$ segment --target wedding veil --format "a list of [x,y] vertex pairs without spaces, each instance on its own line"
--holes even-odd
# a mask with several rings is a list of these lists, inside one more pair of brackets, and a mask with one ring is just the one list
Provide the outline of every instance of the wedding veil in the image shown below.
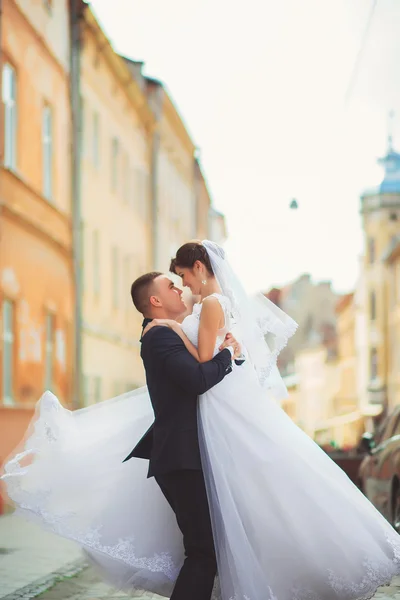
[[277,359],[279,354],[286,345],[289,339],[295,332],[297,328],[297,323],[262,294],[258,293],[253,297],[249,296],[228,261],[223,248],[214,242],[207,240],[201,241],[208,254],[214,274],[223,294],[229,298],[232,306],[232,317],[238,337],[244,348],[248,358],[256,371],[260,384],[271,391],[277,401],[287,397],[287,390],[277,368]]

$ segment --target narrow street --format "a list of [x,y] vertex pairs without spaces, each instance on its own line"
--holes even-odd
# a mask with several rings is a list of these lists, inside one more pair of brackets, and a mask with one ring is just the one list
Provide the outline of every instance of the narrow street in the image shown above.
[[[92,568],[88,567],[75,576],[70,577],[66,577],[57,583],[45,592],[39,595],[40,600],[112,600],[121,600],[134,597],[138,600],[162,600],[162,597],[152,594],[128,596],[120,592],[117,592],[104,583],[99,580]],[[13,596],[16,600],[22,597]]]
[[[40,595],[40,600],[107,600],[105,599],[122,600],[129,597],[117,592],[113,592],[110,588],[98,580],[92,570],[88,568],[76,576],[70,579],[66,579],[60,582],[46,592]],[[381,588],[374,597],[378,600],[400,599],[400,578],[397,578],[390,587]],[[139,600],[162,600],[160,596],[149,594],[142,596],[133,596]]]
[[[94,571],[85,564],[80,548],[76,544],[44,531],[34,524],[14,515],[0,516],[0,600],[27,600],[38,597],[48,599],[72,599],[93,600],[109,598],[127,598],[125,594],[117,592],[99,580]],[[144,597],[140,595],[135,597],[148,600],[152,598],[160,600],[159,596],[149,594]]]
[[[13,515],[0,517],[0,600],[30,600],[35,597],[44,600],[120,600],[130,597],[119,591],[116,591],[100,580],[94,570],[85,564],[79,548],[73,543],[46,532],[37,526]],[[400,600],[400,577],[396,577],[390,586],[380,588],[374,598],[380,600]],[[138,600],[163,600],[160,596],[152,594],[138,595],[134,596]]]

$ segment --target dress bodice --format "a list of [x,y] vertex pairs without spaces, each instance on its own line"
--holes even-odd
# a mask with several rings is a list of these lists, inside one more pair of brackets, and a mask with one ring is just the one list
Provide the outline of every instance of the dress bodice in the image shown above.
[[[192,313],[186,317],[182,323],[182,329],[191,342],[198,348],[198,341],[200,318],[202,307],[202,303],[198,303],[194,305]],[[227,297],[217,293],[211,294],[211,295],[217,298],[223,310],[225,320],[224,327],[219,330],[213,354],[214,357],[219,351],[219,347],[223,341],[231,326],[230,309],[230,302]]]

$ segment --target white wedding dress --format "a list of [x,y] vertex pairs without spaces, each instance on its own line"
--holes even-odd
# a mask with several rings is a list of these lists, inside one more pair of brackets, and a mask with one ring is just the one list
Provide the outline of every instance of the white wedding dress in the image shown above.
[[[400,537],[347,477],[312,440],[294,424],[260,383],[251,362],[246,360],[242,366],[234,365],[232,373],[199,399],[199,426],[200,442],[217,552],[219,579],[212,598],[226,600],[365,600],[400,571]],[[100,568],[104,577],[116,585],[133,593],[142,589],[169,596],[184,557],[181,537],[172,512],[153,479],[146,479],[147,461],[136,459],[121,463],[151,423],[153,415],[145,388],[92,407],[72,412],[63,408],[48,391],[38,404],[38,413],[23,451],[8,463],[4,479],[9,494],[22,513],[59,534],[79,543]],[[201,305],[195,305],[193,313],[184,320],[182,327],[189,339],[197,345]],[[232,330],[230,299],[217,294],[225,315],[225,325],[217,340],[215,353],[227,330]]]

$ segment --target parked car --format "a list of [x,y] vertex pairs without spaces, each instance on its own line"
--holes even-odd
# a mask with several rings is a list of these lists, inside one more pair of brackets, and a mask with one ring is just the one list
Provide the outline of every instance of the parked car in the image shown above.
[[362,438],[361,445],[368,454],[364,458],[360,466],[359,477],[361,484],[361,488],[365,495],[393,526],[400,533],[400,405],[383,421],[376,434],[365,433]]

